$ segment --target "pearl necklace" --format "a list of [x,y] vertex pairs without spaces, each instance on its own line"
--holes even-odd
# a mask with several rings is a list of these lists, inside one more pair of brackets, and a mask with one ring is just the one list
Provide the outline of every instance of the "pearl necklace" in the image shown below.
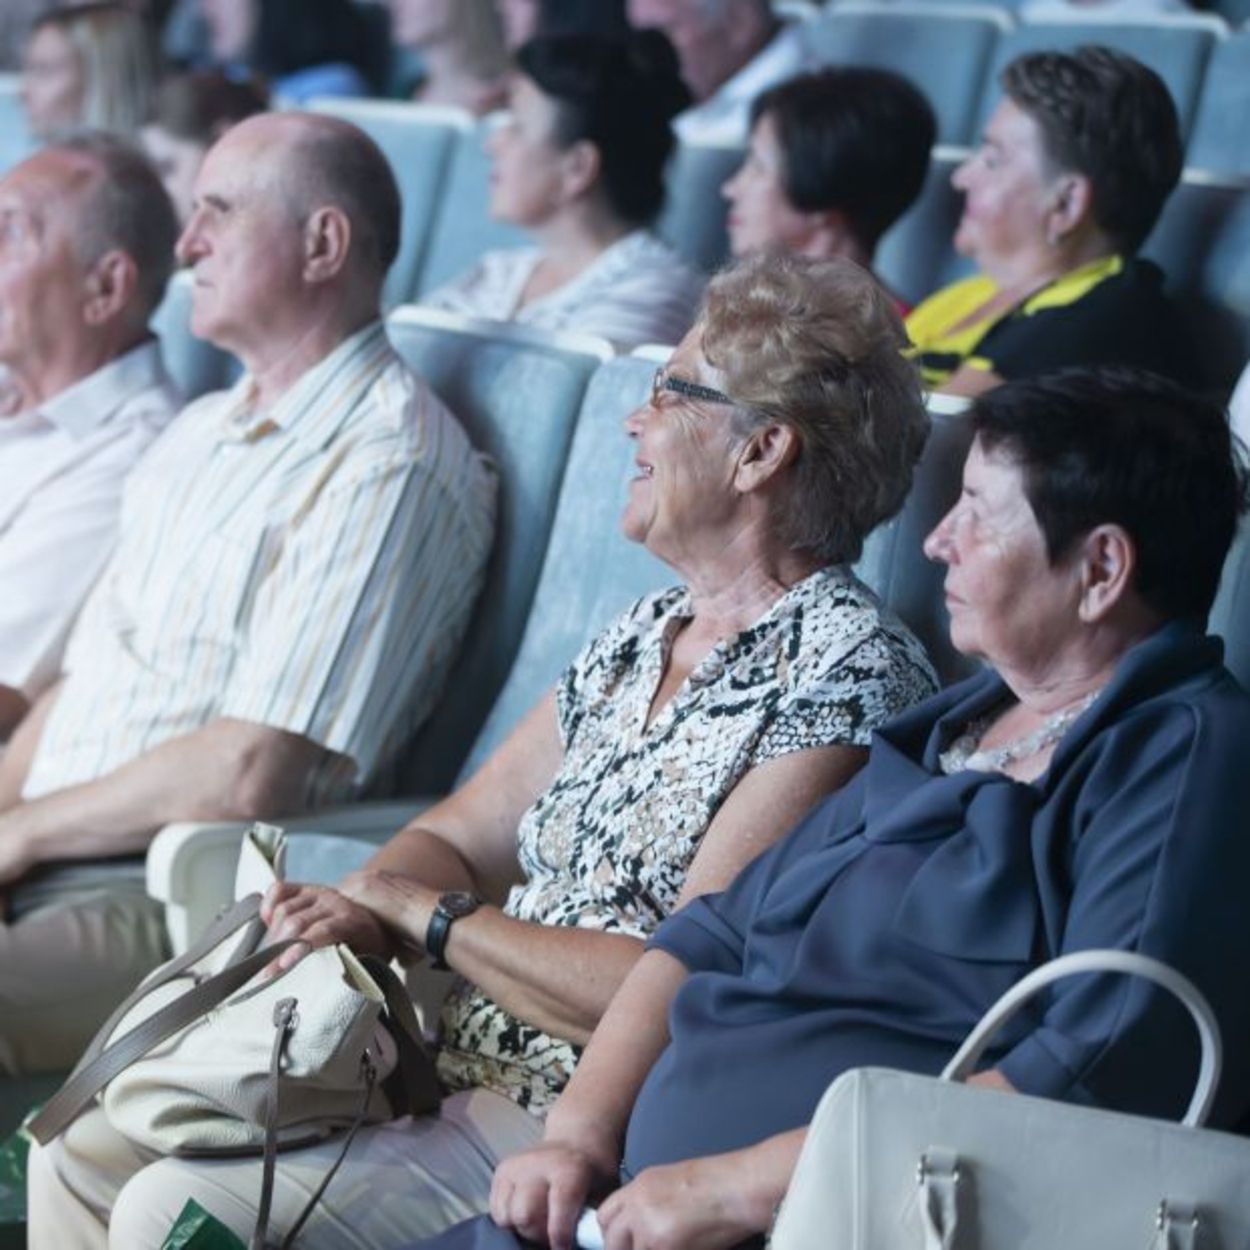
[[993,713],[983,716],[969,723],[965,729],[939,757],[939,765],[943,773],[948,775],[965,770],[1002,772],[1009,764],[1032,756],[1058,741],[1072,724],[1093,702],[1101,691],[1095,690],[1076,702],[1055,712],[1032,733],[997,748],[983,750],[977,745],[994,719]]

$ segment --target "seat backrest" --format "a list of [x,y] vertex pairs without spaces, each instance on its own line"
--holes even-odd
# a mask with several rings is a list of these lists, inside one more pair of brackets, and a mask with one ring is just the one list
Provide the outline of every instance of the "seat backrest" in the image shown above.
[[944,285],[972,271],[972,262],[954,252],[953,237],[962,211],[963,195],[951,186],[951,174],[963,155],[954,150],[938,148],[934,152],[926,183],[917,200],[908,211],[883,237],[878,247],[873,267],[890,289],[913,305]]
[[866,5],[842,2],[810,25],[810,43],[819,59],[830,64],[868,66],[892,70],[911,80],[926,94],[938,118],[938,141],[947,145],[973,142],[984,74],[1000,32],[1010,27],[1006,18],[994,10],[947,13],[919,4]]
[[187,401],[228,386],[240,375],[241,367],[234,357],[191,333],[190,324],[193,278],[189,271],[183,270],[174,274],[168,285],[165,297],[152,316],[150,326],[160,339],[165,367]]
[[729,244],[726,227],[727,204],[719,190],[725,181],[736,172],[745,156],[745,149],[738,145],[691,144],[678,144],[669,163],[665,178],[666,190],[665,206],[655,225],[656,233],[694,268],[709,272],[719,267],[729,256]]
[[462,780],[488,756],[590,639],[640,595],[677,582],[678,576],[643,547],[627,541],[618,528],[628,482],[635,472],[634,449],[622,426],[623,418],[647,398],[656,366],[653,360],[631,357],[614,359],[600,366],[589,383],[581,410],[533,603],[513,666],[460,775]]
[[1191,170],[1169,200],[1143,251],[1161,264],[1182,309],[1205,375],[1218,387],[1230,388],[1250,354],[1250,183],[1224,184],[1201,180]]
[[1244,687],[1250,690],[1250,534],[1244,521],[1225,564],[1218,594],[1210,616],[1209,631],[1220,636],[1224,640],[1226,664]]
[[418,277],[432,225],[454,150],[461,136],[474,133],[473,116],[461,110],[406,102],[340,98],[314,99],[311,108],[350,121],[370,135],[388,159],[400,188],[402,204],[402,226],[400,251],[387,276],[383,294],[384,307],[389,308],[414,298]]
[[1250,116],[1250,28],[1219,42],[1214,49],[1206,70],[1193,129],[1187,151],[1187,164],[1219,176],[1250,176],[1250,146],[1246,134],[1246,123]]
[[527,245],[530,240],[520,228],[493,219],[490,214],[490,159],[483,147],[490,127],[499,123],[488,118],[457,136],[435,212],[430,235],[414,288],[416,299],[469,271],[484,251]]
[[475,446],[490,456],[500,472],[495,543],[479,605],[441,700],[399,770],[405,793],[445,793],[509,672],[533,599],[573,432],[587,383],[597,366],[612,355],[608,343],[586,336],[546,334],[529,328],[476,321],[437,311],[405,306],[388,318],[388,332],[397,351],[429,384],[460,419]]
[[1124,51],[1156,71],[1167,85],[1176,104],[1182,137],[1188,136],[1194,121],[1203,74],[1217,35],[1210,25],[1160,19],[1138,23],[1071,19],[1051,21],[1038,18],[1004,34],[998,42],[984,86],[976,127],[982,128],[1002,95],[998,75],[1006,64],[1021,54],[1047,50],[1069,51],[1081,45],[1100,44]]
[[0,78],[0,174],[15,165],[33,150],[33,143],[27,132],[25,114],[19,96],[19,76],[15,74],[2,74]]
[[[964,412],[930,409],[930,435],[916,469],[911,490],[900,514],[874,531],[866,541],[862,557],[855,567],[856,574],[909,626],[925,646],[944,684],[969,675],[978,665],[954,650],[949,641],[949,620],[943,601],[944,566],[927,559],[922,551],[923,540],[959,497],[964,461],[971,442],[970,424]],[[944,410],[956,406],[943,403]]]

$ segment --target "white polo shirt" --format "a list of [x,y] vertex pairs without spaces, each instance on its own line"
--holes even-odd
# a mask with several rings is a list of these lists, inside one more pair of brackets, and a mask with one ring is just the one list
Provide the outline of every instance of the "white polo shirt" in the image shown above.
[[490,553],[495,477],[450,413],[394,353],[377,321],[314,366],[267,411],[257,410],[252,379],[192,404],[132,477],[124,497],[119,547],[74,630],[66,656],[66,680],[40,740],[22,796],[27,799],[100,776],[162,743],[224,716],[298,733],[349,759],[350,769],[323,779],[323,798],[342,798],[366,780],[428,711],[460,641]]
[[756,97],[764,91],[801,72],[817,68],[818,59],[809,44],[801,22],[791,22],[782,25],[773,38],[756,56],[720,86],[712,96],[684,111],[674,119],[673,128],[682,143],[745,145],[749,139],[751,107]]
[[181,407],[181,398],[163,370],[158,343],[152,339],[92,373],[33,410],[0,419],[0,683],[33,698],[57,677],[66,636],[85,598],[106,563],[114,545],[123,486],[132,468]]

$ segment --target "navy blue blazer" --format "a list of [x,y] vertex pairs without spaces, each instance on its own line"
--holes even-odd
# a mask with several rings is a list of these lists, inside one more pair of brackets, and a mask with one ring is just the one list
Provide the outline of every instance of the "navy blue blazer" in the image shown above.
[[[822,1091],[842,1071],[867,1064],[935,1074],[994,1000],[1027,971],[1057,954],[1096,947],[1131,949],[1163,959],[1192,978],[1210,999],[1223,1029],[1227,1063],[1212,1123],[1232,1124],[1250,1103],[1250,700],[1223,667],[1221,642],[1174,623],[1127,653],[1107,687],[1058,744],[1046,774],[1027,785],[996,773],[941,774],[936,757],[969,720],[1010,696],[1000,678],[989,670],[912,709],[879,731],[864,770],[842,791],[815,808],[787,838],[752,864],[725,893],[696,900],[662,925],[650,942],[691,969],[670,1010],[671,1039],[637,1099],[626,1142],[625,1170],[735,1149],[808,1122]],[[1188,1016],[1163,993],[1141,981],[1098,975],[1060,983],[1014,1026],[991,1060],[1020,1091],[1152,1114],[1176,1115],[1187,1105],[1197,1067],[1197,1044]]]

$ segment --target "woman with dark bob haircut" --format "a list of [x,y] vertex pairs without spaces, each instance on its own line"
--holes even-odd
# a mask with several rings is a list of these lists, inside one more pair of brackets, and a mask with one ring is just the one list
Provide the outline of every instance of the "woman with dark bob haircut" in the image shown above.
[[[1236,460],[1223,411],[1156,376],[1125,370],[1077,370],[1004,386],[977,401],[960,499],[927,539],[926,554],[947,566],[946,595],[955,647],[987,661],[983,672],[908,711],[877,733],[865,769],[753,862],[724,893],[695,900],[661,926],[612,1001],[535,1149],[508,1159],[497,1169],[490,1207],[496,1222],[538,1242],[567,1248],[582,1203],[605,1194],[597,1216],[609,1247],[736,1247],[764,1232],[785,1190],[810,1118],[825,1088],[844,1071],[869,1065],[936,1074],[999,994],[1049,957],[1097,947],[1138,951],[1169,963],[1197,983],[1217,1014],[1228,1060],[1210,1120],[1229,1127],[1250,1110],[1250,912],[1247,908],[1250,699],[1223,666],[1221,642],[1205,635],[1205,622],[1246,496],[1245,467]],[[1098,976],[1065,980],[991,1052],[976,1084],[1155,1116],[1179,1116],[1190,1096],[1198,1049],[1190,1020],[1168,996],[1126,977]]]
[[1017,57],[1001,74],[1005,96],[990,118],[980,147],[955,171],[952,182],[966,197],[954,242],[957,250],[975,261],[979,273],[931,295],[909,316],[907,326],[930,388],[974,395],[1000,382],[1072,365],[1119,364],[1150,369],[1189,384],[1200,379],[1183,317],[1163,292],[1163,275],[1153,263],[1136,257],[1182,171],[1182,147],[1175,105],[1158,74],[1126,54],[1103,47],[1082,47],[1073,52],[1040,52]]
[[[905,78],[885,70],[861,67],[837,67],[796,76],[762,93],[752,106],[752,127],[747,158],[721,191],[729,202],[728,229],[733,256],[781,251],[817,258],[843,257],[871,270],[878,240],[913,203],[924,185],[936,136],[936,120],[926,97]],[[908,311],[895,296],[900,312]]]
[[491,211],[497,219],[523,227],[535,237],[536,247],[488,252],[472,271],[422,300],[425,304],[474,316],[517,321],[550,330],[575,329],[604,337],[623,350],[646,342],[675,343],[692,322],[703,282],[647,229],[664,203],[663,170],[674,143],[670,121],[689,101],[672,47],[659,31],[641,31],[622,35],[554,35],[534,37],[517,53],[518,69],[510,89],[510,120],[491,135]]

